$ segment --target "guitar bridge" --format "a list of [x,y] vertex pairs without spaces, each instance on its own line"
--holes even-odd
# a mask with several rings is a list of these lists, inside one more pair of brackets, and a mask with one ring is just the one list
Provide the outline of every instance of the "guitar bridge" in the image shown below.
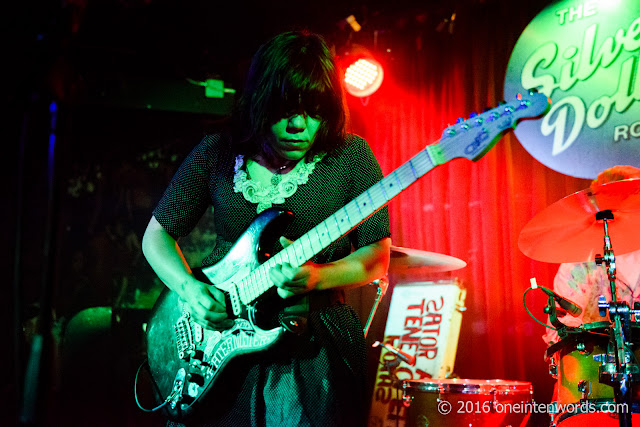
[[185,311],[181,317],[176,322],[174,326],[176,337],[176,342],[178,357],[183,360],[186,360],[195,354],[196,344],[203,341],[203,331],[200,325],[192,321],[189,313]]

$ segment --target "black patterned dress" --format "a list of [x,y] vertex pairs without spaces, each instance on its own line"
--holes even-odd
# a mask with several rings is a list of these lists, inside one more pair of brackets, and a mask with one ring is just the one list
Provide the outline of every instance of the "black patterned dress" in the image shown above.
[[[221,374],[217,385],[206,397],[206,403],[199,412],[199,420],[187,425],[254,426],[356,426],[365,424],[367,403],[365,392],[366,349],[361,324],[353,309],[344,303],[344,293],[338,289],[311,293],[298,304],[308,308],[307,331],[301,335],[288,334],[268,351],[233,359]],[[153,213],[156,219],[175,239],[188,234],[206,210],[213,206],[217,243],[212,253],[203,260],[203,266],[212,265],[221,259],[261,210],[271,205],[289,210],[294,213],[294,219],[283,234],[294,241],[382,178],[382,172],[367,143],[360,137],[349,135],[342,148],[319,156],[286,175],[274,196],[257,201],[255,184],[247,174],[244,158],[235,153],[229,139],[220,135],[209,135],[185,159]],[[344,258],[354,248],[364,247],[390,235],[387,209],[383,208],[342,238],[332,244],[311,260],[317,263],[325,263]]]

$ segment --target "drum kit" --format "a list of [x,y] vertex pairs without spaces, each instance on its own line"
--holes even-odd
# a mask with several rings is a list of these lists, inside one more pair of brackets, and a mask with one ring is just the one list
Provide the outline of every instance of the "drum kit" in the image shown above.
[[545,355],[550,364],[550,373],[557,381],[557,413],[552,415],[551,426],[564,427],[581,425],[616,426],[626,427],[640,422],[640,371],[638,363],[640,347],[636,345],[640,336],[640,325],[637,317],[640,311],[617,299],[616,278],[616,261],[613,245],[618,255],[640,249],[638,226],[640,222],[640,179],[630,179],[600,185],[568,196],[551,205],[533,218],[521,231],[518,245],[524,254],[535,260],[558,263],[594,262],[605,267],[611,293],[611,301],[607,301],[603,295],[599,299],[600,316],[608,315],[609,321],[584,324],[578,327],[568,327],[558,319],[554,298],[550,295],[547,309],[552,325],[557,329],[560,341],[550,346]]
[[[557,263],[594,261],[605,267],[612,297],[610,302],[600,296],[599,307],[601,316],[608,315],[609,321],[584,324],[578,327],[565,326],[560,320],[554,297],[549,297],[548,311],[550,320],[562,340],[546,349],[545,356],[550,365],[550,373],[557,381],[553,405],[557,412],[551,415],[551,427],[566,427],[587,425],[628,427],[640,422],[640,310],[616,298],[616,261],[613,246],[619,255],[640,249],[640,178],[609,183],[575,193],[551,205],[535,216],[522,230],[519,237],[519,247],[525,255],[538,261]],[[406,426],[525,426],[529,418],[525,411],[483,411],[485,406],[490,407],[532,403],[532,383],[519,381],[452,379],[403,380],[403,399],[407,409]],[[420,274],[455,270],[467,264],[449,256],[401,248],[392,248],[390,273],[406,278]],[[469,411],[452,410],[450,415],[441,405],[449,401],[449,410],[469,406]],[[387,283],[380,283],[378,296],[384,295]],[[378,298],[365,328],[366,332],[378,302]]]

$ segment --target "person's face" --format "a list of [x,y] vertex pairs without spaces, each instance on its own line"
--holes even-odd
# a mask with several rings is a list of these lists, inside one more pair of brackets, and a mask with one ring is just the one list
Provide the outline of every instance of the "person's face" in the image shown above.
[[301,113],[294,113],[277,121],[270,127],[274,137],[273,148],[275,153],[284,159],[289,160],[298,160],[304,157],[311,148],[314,142],[317,131],[320,126],[322,121],[320,117],[308,115],[305,111]]

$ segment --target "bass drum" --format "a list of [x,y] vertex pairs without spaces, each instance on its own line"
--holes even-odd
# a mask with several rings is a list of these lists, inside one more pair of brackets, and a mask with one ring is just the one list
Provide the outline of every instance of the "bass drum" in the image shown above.
[[[634,385],[632,392],[633,403],[630,408],[615,402],[613,387],[599,381],[599,359],[606,357],[609,340],[610,322],[595,322],[581,326],[581,332],[573,332],[566,338],[548,348],[545,355],[550,365],[550,373],[556,380],[557,397],[555,401],[558,412],[551,418],[556,426],[566,427],[591,425],[604,426],[619,426],[618,413],[625,411],[632,413],[633,425],[640,425],[640,385]],[[632,353],[627,354],[627,361],[636,363],[640,356],[640,325],[634,322],[632,326]]]
[[489,380],[457,379],[424,379],[403,381],[404,403],[407,408],[406,427],[429,427],[440,426],[463,427],[525,427],[532,411],[532,398],[533,390],[530,382],[508,381],[499,379]]

